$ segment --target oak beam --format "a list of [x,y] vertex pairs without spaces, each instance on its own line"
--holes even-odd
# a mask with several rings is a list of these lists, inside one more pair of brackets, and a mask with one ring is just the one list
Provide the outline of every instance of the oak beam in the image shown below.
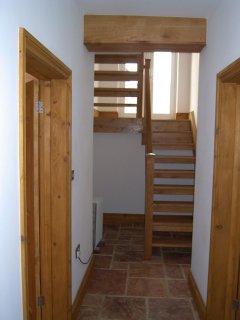
[[185,52],[200,52],[206,44],[206,19],[200,18],[167,17],[145,16],[127,16],[105,15],[85,15],[84,20],[84,43],[88,50],[92,52],[137,52],[162,51]]

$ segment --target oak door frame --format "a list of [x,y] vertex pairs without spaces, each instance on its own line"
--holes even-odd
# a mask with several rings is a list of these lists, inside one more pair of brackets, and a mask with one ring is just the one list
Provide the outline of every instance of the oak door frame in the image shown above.
[[240,243],[239,239],[240,229],[240,205],[239,201],[240,183],[240,78],[240,59],[238,59],[222,71],[217,76],[217,91],[216,114],[215,145],[214,168],[213,195],[211,236],[208,287],[207,310],[206,320],[213,320],[217,319],[222,320],[228,319],[229,320],[235,319],[235,312],[232,307],[232,301],[237,298],[238,289],[239,265]]
[[[27,177],[26,162],[26,97],[25,78],[26,72],[41,80],[48,80],[61,81],[65,80],[67,84],[67,95],[66,114],[66,123],[65,123],[67,135],[66,139],[67,151],[64,160],[66,164],[66,180],[63,182],[66,187],[66,212],[64,212],[66,220],[66,236],[67,240],[65,253],[68,265],[67,269],[68,287],[66,288],[67,296],[68,314],[67,319],[70,319],[71,315],[71,242],[71,166],[71,82],[71,70],[54,55],[35,38],[23,28],[19,28],[19,33],[19,146],[20,168],[20,214],[21,236],[21,256],[22,278],[23,320],[28,320],[28,277],[27,236],[27,223],[26,190],[26,177]],[[59,113],[55,109],[55,114]],[[56,225],[54,230],[56,233]]]

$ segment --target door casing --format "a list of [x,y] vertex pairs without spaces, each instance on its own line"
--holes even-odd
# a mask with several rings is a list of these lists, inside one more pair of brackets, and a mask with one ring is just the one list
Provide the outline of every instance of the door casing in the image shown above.
[[236,319],[236,313],[232,307],[232,303],[233,299],[237,298],[238,290],[239,268],[240,238],[240,203],[239,199],[240,189],[240,59],[238,59],[222,71],[217,76],[217,92],[216,115],[215,144],[214,169],[213,194],[211,235],[208,287],[207,310],[206,320],[231,320]]
[[[43,235],[39,245],[44,245],[43,253],[50,259],[41,259],[41,286],[48,297],[47,307],[42,309],[42,319],[47,320],[69,320],[71,316],[71,194],[71,70],[29,33],[24,28],[20,28],[19,33],[19,126],[20,186],[20,202],[22,281],[23,305],[23,319],[28,320],[29,291],[28,280],[28,259],[27,242],[28,238],[27,193],[26,183],[28,176],[31,172],[26,168],[26,146],[27,142],[26,131],[27,112],[26,107],[26,93],[25,76],[26,72],[43,82],[40,93],[48,102],[40,125],[45,126],[51,117],[51,126],[47,126],[51,136],[45,135],[45,139],[49,139],[49,152],[47,161],[49,170],[42,170],[42,181],[48,181],[50,185],[40,183],[40,187],[44,190],[42,199],[40,201],[48,204],[48,210],[40,211],[40,231]],[[50,280],[51,288],[47,288]],[[47,150],[44,146],[44,155]],[[50,97],[48,95],[50,85]]]

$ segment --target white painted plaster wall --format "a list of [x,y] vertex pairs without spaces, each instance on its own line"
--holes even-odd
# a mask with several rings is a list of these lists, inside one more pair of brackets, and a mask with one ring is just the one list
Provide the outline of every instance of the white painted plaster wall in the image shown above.
[[176,105],[176,112],[179,113],[188,113],[190,109],[190,93],[191,85],[190,87],[191,81],[191,54],[189,53],[179,53],[178,56],[178,63],[177,80],[177,84]]
[[208,265],[209,261],[209,250],[211,215],[212,195],[213,165],[214,147],[214,139],[215,117],[216,74],[236,59],[240,57],[240,44],[239,40],[240,22],[239,16],[240,8],[240,2],[237,0],[231,0],[227,1],[222,1],[215,12],[208,20],[208,33],[207,42],[208,44],[201,54],[200,61],[200,78],[199,97],[198,120],[197,161],[194,218],[193,243],[192,266],[192,271],[201,294],[205,302],[207,297]]
[[104,133],[94,133],[93,181],[94,191],[94,196],[99,196],[103,198],[103,211],[109,213],[144,213],[145,171],[145,147],[141,145],[141,134],[116,133],[112,134]]
[[198,53],[192,53],[191,58],[191,75],[190,94],[190,111],[194,111],[194,114],[196,123],[197,125],[197,116],[198,102],[198,98],[199,78],[199,70],[200,54]]
[[[93,84],[93,55],[87,52],[83,44],[83,14],[80,10],[80,6],[76,1],[60,0],[46,0],[36,1],[24,0],[20,1],[16,0],[6,1],[0,0],[0,39],[1,43],[0,56],[0,140],[0,251],[1,255],[0,264],[0,320],[22,320],[21,268],[20,255],[20,223],[19,200],[19,160],[18,87],[18,30],[20,26],[24,27],[73,70],[73,142],[72,146],[73,154],[72,162],[76,177],[72,184],[72,253],[77,243],[81,243],[82,258],[86,260],[91,253],[92,245],[92,226],[91,222],[92,216],[92,110]],[[77,262],[72,254],[72,294],[73,300],[87,267]]]

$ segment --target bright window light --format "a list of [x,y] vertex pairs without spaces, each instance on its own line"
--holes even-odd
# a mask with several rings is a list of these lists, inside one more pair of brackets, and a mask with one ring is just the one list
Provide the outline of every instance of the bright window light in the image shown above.
[[154,52],[153,75],[153,91],[152,114],[170,114],[170,107],[171,85],[171,78],[172,56],[172,52]]

